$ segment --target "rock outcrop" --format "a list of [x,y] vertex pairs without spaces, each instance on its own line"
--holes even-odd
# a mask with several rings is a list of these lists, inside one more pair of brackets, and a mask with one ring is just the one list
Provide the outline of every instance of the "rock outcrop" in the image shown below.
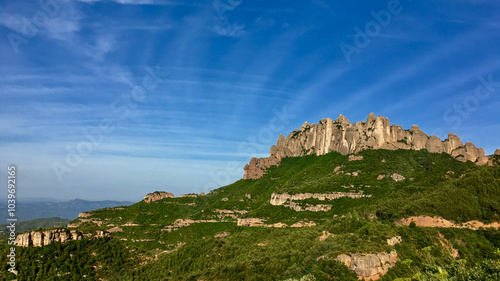
[[166,198],[174,198],[174,195],[175,194],[162,191],[158,191],[151,193],[147,194],[144,198],[145,203],[149,203]]
[[425,227],[430,227],[453,228],[466,228],[474,230],[478,230],[480,228],[491,228],[500,229],[500,222],[494,222],[487,224],[481,222],[476,220],[474,220],[459,224],[452,221],[447,220],[440,217],[418,216],[414,216],[395,222],[398,224],[409,226],[413,221],[416,226]]
[[302,193],[291,195],[287,193],[280,194],[276,193],[272,193],[270,201],[270,205],[283,205],[288,201],[292,201],[305,200],[311,198],[317,199],[322,201],[327,200],[332,200],[341,198],[345,197],[352,198],[358,198],[369,197],[372,195],[364,195],[362,191],[357,193],[343,192],[334,192],[325,194],[319,193]]
[[237,219],[237,225],[240,226],[251,226],[253,227],[264,226],[264,220],[260,218],[241,218]]
[[390,176],[395,182],[396,180],[396,182],[405,180],[405,177],[399,174],[395,174],[397,173],[393,174]]
[[25,247],[33,246],[38,247],[50,244],[56,242],[63,243],[70,240],[81,240],[83,237],[82,233],[75,230],[61,229],[52,229],[54,230],[37,231],[33,231],[20,234],[17,236],[15,242],[16,246]]
[[175,231],[180,228],[183,227],[187,227],[191,225],[191,224],[200,223],[217,223],[218,221],[214,219],[210,220],[201,220],[183,219],[178,219],[172,224],[174,225],[168,225],[160,231],[166,231],[170,233],[170,232]]
[[200,195],[193,193],[189,194],[181,194],[181,196],[179,197],[184,198],[196,198]]
[[240,226],[259,227],[267,227],[272,228],[270,227],[279,228],[283,228],[288,227],[288,225],[281,222],[276,223],[272,224],[265,224],[265,219],[257,218],[238,218],[237,221],[237,225]]
[[249,163],[245,165],[244,170],[245,170],[244,179],[257,179],[263,176],[265,172],[269,167],[278,165],[280,161],[277,157],[273,156],[269,156],[271,157],[263,158],[252,158]]
[[92,214],[84,212],[80,213],[79,212],[78,218],[87,218],[91,216],[92,216]]
[[374,280],[378,279],[380,275],[386,274],[389,269],[394,266],[398,259],[397,252],[393,250],[389,253],[365,254],[354,254],[350,256],[343,254],[337,256],[336,260],[345,264],[349,268],[357,274],[360,279],[369,280]]
[[346,197],[354,199],[355,198],[371,197],[373,195],[364,195],[362,190],[357,193],[345,192],[335,192],[326,194],[316,193],[302,193],[291,195],[287,193],[279,194],[274,192],[271,196],[270,203],[272,205],[278,206],[282,205],[291,209],[298,212],[301,211],[324,212],[330,211],[333,205],[324,204],[320,204],[314,205],[306,204],[306,206],[302,206],[294,201],[305,200],[311,198],[317,199],[322,201],[327,200],[332,200],[341,198]]
[[[401,126],[390,123],[388,118],[380,116],[375,117],[371,112],[366,121],[351,124],[345,116],[341,115],[335,120],[328,118],[320,120],[317,125],[306,122],[298,129],[289,134],[286,139],[281,133],[276,144],[270,147],[270,156],[266,158],[252,158],[249,164],[244,167],[245,173],[243,179],[257,179],[263,176],[267,168],[277,165],[284,157],[296,157],[313,154],[322,155],[335,151],[345,155],[354,154],[367,149],[412,149],[416,150],[425,149],[433,153],[447,153],[461,161],[472,161],[479,165],[488,164],[489,157],[485,155],[484,149],[478,148],[472,143],[468,142],[464,145],[457,135],[450,133],[447,139],[442,142],[437,136],[427,136],[417,125],[413,125],[409,130],[404,130]],[[349,160],[361,160],[353,156]]]
[[394,245],[402,243],[402,237],[400,236],[395,236],[393,237],[392,237],[388,239],[387,240],[387,244],[390,246],[394,246]]

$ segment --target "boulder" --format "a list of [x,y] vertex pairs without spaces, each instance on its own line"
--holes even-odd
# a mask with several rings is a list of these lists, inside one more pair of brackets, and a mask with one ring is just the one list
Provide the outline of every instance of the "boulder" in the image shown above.
[[388,270],[394,266],[398,259],[397,252],[394,250],[389,253],[363,254],[356,254],[350,255],[342,254],[337,256],[336,260],[344,264],[354,272],[358,275],[358,278],[363,279],[378,279],[379,276],[387,273]]
[[405,177],[399,174],[395,174],[397,173],[393,174],[392,173],[391,177],[393,180],[397,182],[405,180]]

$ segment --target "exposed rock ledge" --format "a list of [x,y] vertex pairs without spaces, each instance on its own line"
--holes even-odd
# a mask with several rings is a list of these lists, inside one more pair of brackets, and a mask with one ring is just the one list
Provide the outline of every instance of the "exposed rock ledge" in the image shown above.
[[[145,203],[149,203],[167,198],[175,198],[174,194],[172,193],[167,192],[163,191],[155,191],[155,192],[147,194],[144,198]],[[199,194],[194,193],[186,194],[181,194],[180,198],[196,198],[200,196],[205,196],[205,192],[203,192]]]
[[201,220],[183,219],[178,219],[172,224],[174,225],[170,225],[164,226],[166,227],[160,230],[162,231],[166,231],[170,233],[170,232],[175,231],[180,228],[190,226],[191,224],[200,223],[215,223],[220,222],[214,219],[210,220]]
[[[280,222],[272,224],[265,224],[265,219],[259,218],[238,218],[237,221],[237,225],[239,226],[260,227],[267,227],[282,228],[289,227],[287,224]],[[300,221],[289,226],[295,228],[306,227],[312,227],[317,225],[314,221]]]
[[34,231],[18,234],[15,241],[16,246],[27,247],[32,246],[39,247],[50,244],[56,242],[63,243],[70,240],[81,240],[83,237],[82,233],[75,230],[61,229],[52,229],[54,230],[38,231]]
[[349,268],[357,274],[359,279],[370,280],[376,280],[380,278],[380,275],[386,274],[388,270],[394,266],[398,259],[397,252],[394,250],[389,253],[365,254],[354,254],[350,256],[343,254],[337,256],[336,260],[342,262]]
[[475,230],[479,229],[480,227],[487,228],[491,228],[500,229],[500,222],[494,222],[489,224],[485,224],[479,221],[475,220],[466,222],[467,223],[459,224],[439,217],[419,216],[413,216],[408,218],[400,220],[398,223],[404,225],[409,226],[411,222],[414,222],[416,226],[427,227],[431,227],[454,228],[466,228],[470,229]]
[[304,200],[311,198],[317,199],[322,201],[327,200],[331,200],[338,199],[343,197],[356,198],[371,197],[371,195],[364,195],[362,190],[358,193],[342,192],[334,192],[325,194],[321,193],[302,193],[291,195],[287,193],[279,194],[274,192],[271,196],[270,203],[273,205],[282,205],[289,200],[291,201]]
[[[461,161],[469,160],[479,165],[489,164],[493,166],[494,162],[486,155],[483,148],[477,148],[472,142],[463,143],[457,135],[449,133],[448,138],[442,142],[437,136],[427,136],[417,125],[413,125],[409,130],[404,130],[400,125],[390,124],[389,119],[381,116],[376,117],[371,112],[365,122],[357,122],[352,125],[345,116],[341,115],[334,121],[329,118],[320,120],[317,124],[310,124],[306,122],[298,129],[290,133],[286,138],[281,133],[276,144],[270,148],[270,156],[266,158],[252,158],[244,168],[245,172],[243,179],[257,179],[263,176],[269,167],[278,165],[283,157],[296,157],[313,154],[322,155],[335,151],[345,155],[354,154],[367,149],[413,149],[417,150],[425,149],[433,153],[447,153]],[[350,160],[360,160],[360,158],[351,157]]]
[[295,211],[299,212],[303,211],[322,212],[326,212],[331,210],[332,206],[333,205],[325,204],[320,204],[314,205],[306,204],[306,206],[304,207],[292,201],[288,204],[284,204],[283,206],[287,207]]

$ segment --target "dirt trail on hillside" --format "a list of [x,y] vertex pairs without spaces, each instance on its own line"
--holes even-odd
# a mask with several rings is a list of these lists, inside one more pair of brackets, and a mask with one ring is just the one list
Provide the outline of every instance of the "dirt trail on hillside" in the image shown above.
[[427,227],[432,227],[455,228],[466,228],[470,229],[475,230],[479,229],[481,227],[486,228],[490,228],[492,227],[496,229],[500,229],[500,222],[494,222],[489,224],[485,224],[479,221],[475,220],[469,221],[465,223],[459,224],[439,217],[419,216],[413,216],[408,218],[400,220],[398,224],[409,226],[412,221],[415,222],[416,226]]

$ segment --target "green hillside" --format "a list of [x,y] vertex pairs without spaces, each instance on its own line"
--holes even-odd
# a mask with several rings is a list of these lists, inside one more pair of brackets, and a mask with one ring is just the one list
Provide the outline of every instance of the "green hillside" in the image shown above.
[[[23,221],[16,223],[16,231],[21,232],[32,230],[35,230],[41,228],[50,228],[56,226],[66,226],[71,220],[67,219],[63,219],[58,217],[53,217],[49,218],[45,218]],[[0,229],[4,238],[6,237],[8,230],[7,228],[8,224],[1,224]]]
[[[257,180],[241,180],[205,195],[194,198],[170,198],[148,203],[142,201],[127,207],[101,209],[91,212],[90,222],[73,221],[83,233],[109,229],[119,226],[124,232],[113,232],[106,238],[71,241],[63,244],[55,243],[39,248],[18,248],[17,259],[20,280],[119,280],[357,280],[356,274],[334,258],[342,254],[397,252],[398,262],[381,279],[411,278],[399,280],[500,280],[500,231],[492,229],[472,229],[404,226],[397,223],[400,219],[418,215],[437,216],[459,223],[475,220],[487,223],[500,221],[500,166],[491,167],[459,162],[447,154],[435,154],[422,150],[366,150],[358,154],[363,160],[349,161],[348,157],[335,152],[320,156],[308,156],[283,159],[279,166],[270,168],[265,176]],[[294,195],[310,193],[329,194],[343,194],[341,198],[329,200],[310,198],[294,201],[295,207],[303,210],[320,205],[328,205],[328,211],[296,211],[286,204],[272,205],[270,201],[272,193]],[[237,219],[259,218],[266,225],[282,223],[288,227],[237,226]],[[2,240],[2,277],[6,276],[7,244]],[[400,235],[402,243],[390,246],[386,239]],[[190,219],[191,224],[179,226],[179,219]],[[289,227],[295,223],[312,224],[307,227]],[[352,194],[362,198],[350,198]]]

